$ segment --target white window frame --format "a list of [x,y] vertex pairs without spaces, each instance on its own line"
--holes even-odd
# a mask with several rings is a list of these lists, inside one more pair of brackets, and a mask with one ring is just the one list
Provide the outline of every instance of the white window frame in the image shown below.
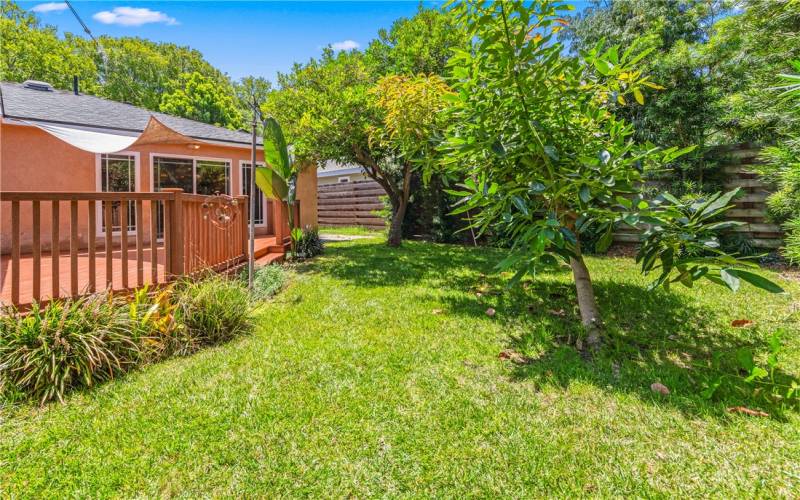
[[154,188],[155,182],[155,170],[154,159],[157,157],[163,158],[184,159],[192,159],[192,172],[193,190],[191,194],[197,194],[197,161],[208,161],[223,162],[227,163],[228,170],[230,178],[230,187],[231,193],[224,193],[233,197],[234,186],[233,185],[233,159],[229,158],[211,157],[204,157],[198,156],[151,152],[149,153],[150,173],[150,192],[155,192]]
[[[263,217],[263,223],[255,223],[255,227],[267,227],[268,225],[269,212],[268,208],[267,199],[263,192],[257,187],[255,188],[260,192],[262,197]],[[244,177],[243,173],[245,164],[250,165],[252,161],[248,160],[239,160],[239,169],[240,189],[239,193],[243,195],[244,191]],[[255,166],[266,166],[265,162],[261,161],[257,161]],[[255,171],[253,171],[251,175],[255,175]],[[248,215],[249,213],[249,206],[248,208]]]
[[[130,156],[134,157],[134,192],[141,192],[141,181],[140,152],[127,150],[109,154],[123,156]],[[98,193],[102,193],[102,157],[105,153],[95,153],[96,189]],[[97,223],[96,234],[103,237],[106,233],[103,227],[102,212],[103,203],[96,203],[96,225]],[[112,231],[112,235],[117,235],[121,234],[121,230],[117,231]],[[137,219],[136,224],[140,223]]]

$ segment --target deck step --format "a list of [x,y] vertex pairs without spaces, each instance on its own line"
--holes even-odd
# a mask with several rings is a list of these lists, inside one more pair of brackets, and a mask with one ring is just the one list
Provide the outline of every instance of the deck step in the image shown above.
[[258,258],[257,257],[255,262],[256,266],[261,266],[273,264],[282,263],[285,259],[285,253],[280,253],[270,252]]

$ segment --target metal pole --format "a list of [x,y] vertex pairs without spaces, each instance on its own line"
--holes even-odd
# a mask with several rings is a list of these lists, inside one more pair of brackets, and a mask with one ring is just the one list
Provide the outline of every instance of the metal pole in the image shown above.
[[253,94],[252,145],[251,146],[251,166],[249,182],[249,245],[248,268],[248,287],[251,291],[253,287],[255,236],[255,224],[254,220],[255,212],[255,180],[257,156],[257,146],[256,137],[257,127],[258,105],[255,94]]

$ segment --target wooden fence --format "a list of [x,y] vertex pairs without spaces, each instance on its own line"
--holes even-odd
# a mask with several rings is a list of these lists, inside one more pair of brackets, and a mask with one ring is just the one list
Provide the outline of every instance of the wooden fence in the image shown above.
[[357,181],[353,182],[319,185],[318,190],[318,224],[326,226],[350,226],[355,225],[378,229],[383,229],[386,225],[383,219],[373,213],[375,211],[385,208],[379,197],[387,195],[384,190],[376,181]]
[[[736,205],[725,214],[728,219],[746,223],[731,230],[751,242],[754,247],[762,249],[776,249],[782,245],[783,233],[780,226],[768,222],[766,216],[766,199],[769,194],[769,188],[751,168],[758,162],[759,147],[747,144],[718,147],[715,152],[716,156],[724,158],[722,169],[724,176],[723,185],[726,190],[741,188],[742,194],[732,202]],[[639,241],[639,231],[623,225],[614,235],[615,242],[632,243]]]
[[[234,197],[222,212],[209,213],[217,197],[187,194],[176,188],[154,193],[115,192],[0,192],[0,202],[11,211],[11,252],[9,257],[4,256],[4,275],[10,269],[10,302],[17,306],[58,297],[83,295],[99,289],[126,290],[144,285],[168,282],[182,275],[192,275],[206,269],[219,270],[237,265],[247,258],[247,196]],[[31,245],[31,254],[21,255],[22,209],[29,214]],[[68,249],[62,250],[62,205],[68,205]],[[49,249],[42,245],[42,207],[49,211]],[[79,227],[86,230],[85,238],[79,237]],[[78,214],[88,217],[88,221],[82,221]],[[98,237],[98,230],[104,233]],[[4,231],[4,238],[10,235]]]

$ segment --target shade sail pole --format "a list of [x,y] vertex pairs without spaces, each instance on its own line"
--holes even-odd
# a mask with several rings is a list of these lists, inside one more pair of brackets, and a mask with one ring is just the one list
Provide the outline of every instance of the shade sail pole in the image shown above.
[[255,213],[255,179],[257,155],[257,144],[256,139],[258,111],[258,105],[255,94],[253,94],[253,108],[252,131],[251,156],[251,165],[249,181],[249,244],[248,267],[248,287],[252,292],[254,279],[254,265],[255,261],[254,257],[255,239],[255,223],[254,219]]

